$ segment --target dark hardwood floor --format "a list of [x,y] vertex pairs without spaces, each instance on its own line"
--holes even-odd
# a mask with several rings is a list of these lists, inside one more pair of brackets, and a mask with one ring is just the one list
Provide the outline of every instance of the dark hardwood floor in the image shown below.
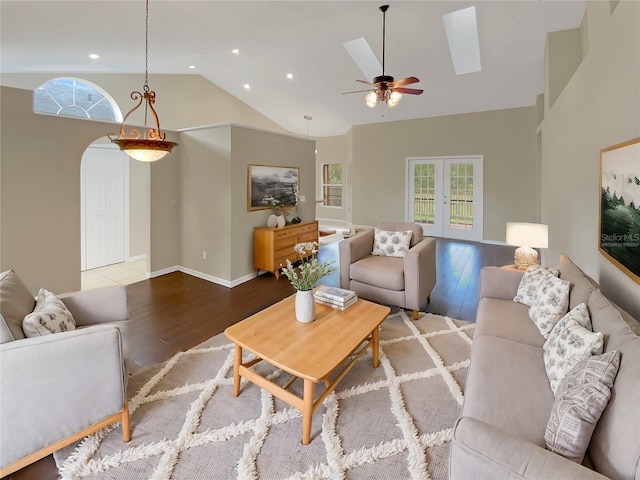
[[[286,278],[282,276],[278,281],[272,274],[266,274],[231,289],[179,272],[176,272],[129,285],[130,319],[126,334],[126,344],[132,364],[130,369],[133,373],[171,358],[176,352],[186,350],[223,331],[227,327],[290,295],[295,291]],[[439,239],[437,245],[437,282],[429,303],[424,305],[424,311],[474,322],[479,295],[479,273],[482,266],[511,264],[513,260],[513,247],[509,247]],[[13,480],[57,480],[57,469],[51,455],[7,477]],[[321,261],[337,260],[337,242],[322,247],[318,256]],[[327,284],[338,285],[338,274],[335,272],[325,279]]]

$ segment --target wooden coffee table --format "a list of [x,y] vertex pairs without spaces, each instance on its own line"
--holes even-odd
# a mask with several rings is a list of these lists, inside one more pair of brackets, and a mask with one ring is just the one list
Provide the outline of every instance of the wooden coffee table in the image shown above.
[[[240,377],[244,377],[302,412],[302,444],[306,445],[310,442],[312,418],[314,412],[368,348],[373,348],[373,366],[377,368],[379,361],[379,326],[390,312],[390,308],[360,299],[353,305],[343,311],[316,304],[316,319],[310,323],[300,323],[295,318],[293,295],[226,329],[224,334],[235,343],[234,368],[234,397],[240,394]],[[279,386],[249,368],[262,360],[294,376],[283,387]],[[297,378],[304,379],[304,389],[302,398],[287,390]],[[361,348],[332,381],[329,375],[354,352]],[[320,382],[325,382],[325,390],[314,402],[314,386]],[[255,354],[257,359],[242,363],[243,348]]]

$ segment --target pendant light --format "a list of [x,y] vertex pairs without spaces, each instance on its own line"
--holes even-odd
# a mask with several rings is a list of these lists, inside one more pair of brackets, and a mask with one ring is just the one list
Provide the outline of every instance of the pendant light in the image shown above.
[[[150,89],[148,83],[148,55],[149,33],[149,0],[146,0],[145,35],[145,81],[142,93],[134,90],[131,94],[131,98],[138,103],[125,116],[121,125],[119,134],[115,138],[112,133],[108,135],[109,139],[116,144],[131,157],[137,160],[145,162],[151,162],[161,159],[175,147],[177,143],[165,140],[166,134],[161,131],[158,116],[153,106],[156,100],[156,93]],[[145,125],[142,131],[138,128],[130,127],[129,134],[125,133],[125,124],[129,116],[140,107],[145,100]],[[155,121],[155,128],[147,126],[147,116],[150,111]]]

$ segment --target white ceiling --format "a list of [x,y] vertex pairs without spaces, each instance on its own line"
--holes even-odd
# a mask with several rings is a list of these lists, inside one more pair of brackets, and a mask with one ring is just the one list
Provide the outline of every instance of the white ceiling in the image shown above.
[[[374,111],[364,105],[364,94],[341,95],[345,92],[362,89],[355,79],[366,80],[342,44],[363,36],[381,61],[382,53],[382,15],[378,8],[385,1],[185,1],[151,0],[149,74],[200,74],[291,132],[316,136],[344,135],[352,125],[534,105],[536,96],[543,91],[543,62],[546,33],[580,26],[584,12],[585,1],[393,1],[387,14],[386,73],[398,79],[415,75],[422,81],[410,87],[425,89],[421,96],[406,96],[394,110],[380,104]],[[139,0],[117,1],[15,1],[1,0],[0,69],[2,73],[49,72],[144,73],[144,2]],[[441,15],[476,5],[482,72],[455,76]],[[88,59],[90,52],[101,55],[97,61]],[[241,51],[237,56],[231,52],[235,47]],[[310,121],[303,119],[306,114],[314,118]],[[163,98],[171,92],[158,92]]]

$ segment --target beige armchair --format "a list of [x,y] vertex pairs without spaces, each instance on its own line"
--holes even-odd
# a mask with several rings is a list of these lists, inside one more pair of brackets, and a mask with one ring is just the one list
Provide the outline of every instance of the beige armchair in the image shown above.
[[430,296],[436,282],[436,242],[434,238],[423,237],[422,227],[418,223],[402,222],[382,222],[377,228],[389,231],[412,231],[410,247],[404,258],[398,257],[372,255],[374,243],[375,229],[368,229],[340,242],[339,247],[340,280],[341,287],[355,291],[360,297],[371,301],[413,310],[414,319],[418,319],[418,313],[423,305],[430,300]]
[[75,319],[77,329],[25,339],[21,320],[35,308],[35,298],[13,271],[0,272],[0,430],[2,437],[0,444],[0,478],[8,475],[112,423],[121,422],[124,442],[131,440],[127,399],[127,374],[124,362],[123,345],[120,328],[129,318],[127,289],[123,286],[109,287],[59,296]]

